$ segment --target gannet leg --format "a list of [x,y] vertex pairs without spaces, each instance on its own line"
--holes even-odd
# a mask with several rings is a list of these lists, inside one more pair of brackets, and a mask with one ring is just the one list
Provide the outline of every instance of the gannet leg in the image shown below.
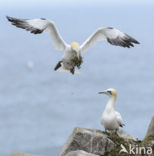
[[107,133],[107,129],[105,129],[105,133]]
[[105,129],[105,133],[106,135],[110,135],[110,134],[107,129]]
[[70,68],[70,72],[74,75],[75,70],[74,66],[71,70]]
[[117,134],[118,129],[114,130],[111,130],[109,134],[107,131],[107,133],[109,136],[116,135],[118,136],[118,132]]
[[61,65],[62,61],[59,61],[55,67],[54,69],[55,71],[61,67]]
[[113,134],[118,136],[118,129],[114,129],[116,130],[113,130]]

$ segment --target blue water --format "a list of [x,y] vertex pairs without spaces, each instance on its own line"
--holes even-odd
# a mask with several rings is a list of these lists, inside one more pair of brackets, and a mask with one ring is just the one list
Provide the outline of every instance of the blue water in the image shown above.
[[[0,21],[0,102],[0,155],[7,156],[14,151],[20,151],[49,156],[52,155],[57,155],[58,151],[76,126],[104,130],[100,122],[100,118],[108,99],[105,95],[98,95],[97,92],[111,87],[117,89],[118,93],[118,97],[116,105],[116,109],[121,113],[126,125],[124,129],[134,137],[142,139],[145,135],[149,123],[154,113],[154,52],[153,48],[154,44],[154,16],[153,11],[154,7],[150,6],[140,6],[110,7],[106,8],[102,6],[99,8],[80,8],[72,9],[68,8],[58,9],[37,9],[32,10],[28,9],[23,10],[17,9],[1,10]],[[55,72],[53,69],[62,56],[62,52],[57,52],[51,43],[50,37],[46,34],[38,35],[33,35],[23,30],[14,27],[5,19],[5,15],[22,18],[29,18],[44,17],[54,20],[58,29],[66,42],[78,41],[80,44],[100,26],[113,26],[131,35],[142,43],[134,48],[127,49],[110,45],[104,41],[96,44],[87,52],[83,54],[84,62],[82,66],[80,75],[74,75]],[[33,69],[29,69],[26,64],[31,60],[33,63]]]

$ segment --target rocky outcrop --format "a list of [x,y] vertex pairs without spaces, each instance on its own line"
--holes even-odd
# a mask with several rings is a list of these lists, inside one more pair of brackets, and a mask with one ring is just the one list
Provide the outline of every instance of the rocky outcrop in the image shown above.
[[153,116],[149,126],[148,129],[147,134],[146,132],[146,137],[147,137],[154,134],[154,116]]
[[126,140],[132,140],[137,141],[137,139],[136,139],[123,130],[119,129],[117,132],[118,136]]
[[64,146],[62,148],[59,154],[59,156],[66,156],[69,152],[73,151],[82,150],[88,153],[92,153],[96,155],[104,155],[105,152],[109,152],[113,150],[115,146],[115,145],[104,133],[104,132],[98,130],[94,130],[82,128],[77,127],[79,128],[75,128],[73,132],[70,136],[68,140]]
[[88,153],[86,152],[81,150],[76,150],[78,151],[72,151],[65,155],[66,156],[99,156],[94,154]]
[[[153,117],[148,129],[146,136],[142,141],[135,139],[127,133],[122,130],[118,131],[117,135],[114,134],[108,135],[104,132],[99,130],[95,130],[83,128],[75,128],[73,132],[70,136],[65,144],[62,148],[59,153],[59,156],[116,156],[120,155],[127,156],[133,154],[134,156],[134,153],[140,151],[140,147],[142,148],[141,154],[137,153],[137,155],[147,155],[146,151],[150,153],[151,151],[154,156],[154,117]],[[143,148],[144,148],[146,149],[144,151]],[[133,147],[134,151],[132,151]],[[135,151],[137,149],[138,151]]]
[[[137,141],[139,140],[135,139],[127,133],[122,130],[118,131],[117,135],[114,134],[108,135],[104,132],[99,130],[95,130],[83,128],[75,128],[73,132],[70,136],[65,144],[62,148],[59,153],[59,156],[116,156],[123,155],[121,156],[136,155],[154,155],[154,117],[153,117],[149,126],[146,136],[142,141]],[[14,152],[10,155],[13,156],[35,156],[37,155],[22,153],[24,152]],[[138,153],[140,151],[139,147],[142,147],[142,150],[141,154],[134,154],[136,149]],[[135,150],[133,151],[134,153],[130,153],[130,144],[132,148],[133,146]],[[152,152],[152,154],[148,154],[151,152]],[[143,149],[144,147],[145,149],[144,151]],[[149,152],[149,153],[145,153],[145,152]]]
[[13,156],[37,156],[32,154],[27,154],[23,152],[14,152],[10,155]]
[[154,116],[153,116],[148,128],[146,135],[141,144],[144,146],[151,146],[153,150],[153,156],[154,154]]

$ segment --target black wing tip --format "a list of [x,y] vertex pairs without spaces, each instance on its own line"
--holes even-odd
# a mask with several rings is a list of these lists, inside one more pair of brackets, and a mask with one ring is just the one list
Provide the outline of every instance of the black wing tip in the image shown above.
[[20,21],[22,20],[20,19],[15,18],[8,16],[6,16],[7,20],[13,23]]
[[29,32],[32,32],[30,33],[36,34],[40,34],[45,30],[35,29]]
[[8,20],[9,21],[14,25],[18,24],[17,25],[19,24],[20,21],[20,23],[23,22],[21,19],[14,18],[9,16],[6,16],[6,17]]
[[133,38],[130,38],[130,42],[137,44],[140,44],[140,42],[139,42]]
[[121,127],[125,126],[125,124],[120,124],[120,128]]
[[134,43],[136,44],[140,44],[140,41],[139,43],[136,39]]
[[127,34],[125,32],[126,37],[133,43],[138,44],[140,44],[140,42],[135,39]]
[[134,47],[134,44],[141,44],[139,42],[130,36],[126,34],[125,35],[125,36],[121,38],[122,37],[113,38],[115,39],[109,38],[107,38],[107,41],[111,44],[116,46],[120,46],[125,48],[129,48]]
[[114,39],[107,38],[107,41],[111,44],[116,46],[120,46],[126,48],[130,48],[135,46],[131,43],[131,41],[127,39],[122,39],[118,38]]
[[[34,28],[28,24],[27,25],[27,21],[24,19],[20,19],[14,18],[7,16],[6,17],[8,20],[9,21],[13,24],[12,25],[16,26],[16,27],[24,29],[31,32],[31,33],[36,34],[41,34],[44,30],[45,29],[40,29]],[[46,19],[41,19],[44,20]]]
[[46,18],[39,18],[42,20],[46,20]]
[[6,16],[7,19],[11,18],[9,17],[11,16]]
[[12,22],[13,18],[9,16],[6,16],[7,20],[11,22]]
[[112,27],[107,27],[107,29],[115,29]]

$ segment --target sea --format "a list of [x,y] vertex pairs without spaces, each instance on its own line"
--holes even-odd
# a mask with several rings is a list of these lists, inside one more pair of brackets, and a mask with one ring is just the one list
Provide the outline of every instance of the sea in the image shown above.
[[[125,124],[124,130],[134,137],[139,139],[143,139],[146,133],[151,119],[154,114],[154,21],[153,6],[147,5],[102,6],[95,7],[64,7],[56,8],[48,6],[47,8],[28,8],[22,9],[8,8],[1,8],[0,21],[0,156],[9,156],[12,152],[17,151],[45,156],[57,156],[59,151],[64,144],[75,127],[80,127],[94,129],[105,130],[100,122],[101,115],[109,98],[105,95],[98,94],[98,92],[110,88],[115,88],[119,94],[115,105],[115,109],[120,112]],[[29,19],[36,18],[45,18],[53,20],[59,32],[65,41],[70,44],[73,40],[81,44],[98,28],[103,27],[114,27],[128,34],[138,40],[141,43],[130,49],[111,45],[105,41],[99,42],[90,48],[87,52],[83,53],[83,63],[80,70],[80,74],[73,75],[68,73],[55,72],[54,67],[63,55],[63,52],[56,50],[51,41],[50,36],[46,33],[35,35],[11,25],[4,16]]]

